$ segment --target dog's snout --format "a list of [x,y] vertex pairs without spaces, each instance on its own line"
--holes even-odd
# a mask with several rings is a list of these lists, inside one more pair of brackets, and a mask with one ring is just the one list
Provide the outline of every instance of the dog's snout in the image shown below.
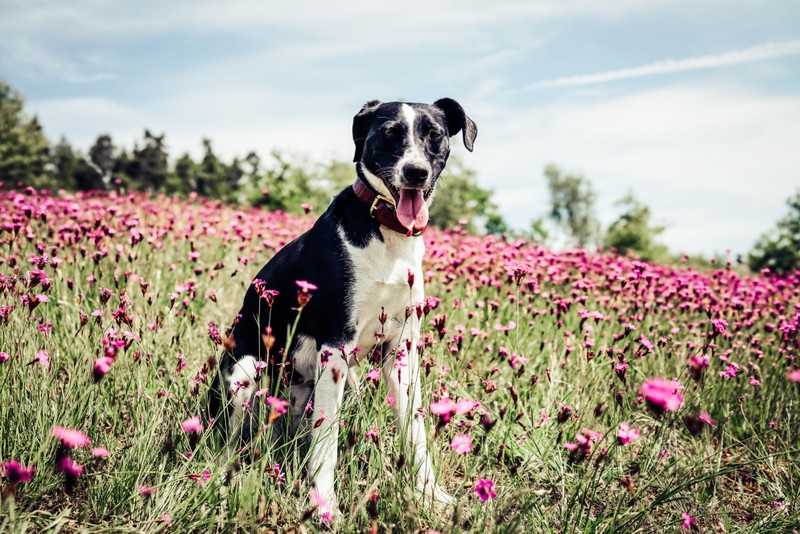
[[424,184],[428,177],[429,173],[428,169],[422,166],[414,164],[406,164],[403,168],[403,176],[409,185],[420,185]]

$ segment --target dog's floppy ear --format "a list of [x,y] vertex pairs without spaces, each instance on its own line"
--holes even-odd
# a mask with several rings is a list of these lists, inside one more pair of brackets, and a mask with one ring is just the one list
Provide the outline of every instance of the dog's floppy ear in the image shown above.
[[381,103],[378,99],[366,102],[359,112],[354,118],[352,131],[355,147],[354,162],[359,162],[362,155],[367,133],[368,126],[374,112]]
[[454,136],[460,131],[462,131],[464,146],[471,152],[473,149],[474,142],[477,136],[477,126],[465,113],[461,105],[456,101],[450,98],[443,98],[436,101],[433,105],[439,108],[444,112],[446,121],[450,136]]

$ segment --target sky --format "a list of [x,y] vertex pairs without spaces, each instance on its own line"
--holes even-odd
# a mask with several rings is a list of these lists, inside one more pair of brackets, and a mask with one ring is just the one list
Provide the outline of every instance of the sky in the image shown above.
[[229,160],[254,150],[265,157],[273,148],[314,159],[352,159],[351,119],[367,100],[430,102],[445,96],[458,100],[480,129],[473,154],[458,146],[453,151],[477,173],[480,186],[492,189],[505,219],[520,230],[547,213],[548,193],[542,170],[549,162],[590,179],[597,195],[597,216],[606,225],[620,214],[616,202],[630,191],[651,208],[655,222],[667,226],[660,239],[674,252],[711,254],[744,253],[788,211],[785,202],[800,186],[800,1],[739,0],[559,0],[501,1],[456,0],[388,2],[344,0],[339,2],[211,1],[0,0],[0,76],[25,95],[27,112],[37,115],[52,142],[64,136],[76,147],[86,152],[100,133],[110,133],[116,145],[129,148],[142,139],[144,128],[163,134],[172,158],[186,152],[200,156],[202,137],[210,137],[218,154]]

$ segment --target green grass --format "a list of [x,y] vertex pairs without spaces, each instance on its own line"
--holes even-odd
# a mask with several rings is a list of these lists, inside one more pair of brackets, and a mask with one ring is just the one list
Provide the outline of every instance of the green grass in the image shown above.
[[[433,414],[425,418],[431,451],[442,485],[460,501],[453,510],[420,501],[386,401],[386,387],[366,382],[367,361],[358,368],[358,391],[345,393],[336,482],[342,514],[333,526],[322,525],[313,512],[305,469],[306,438],[302,434],[273,445],[267,428],[240,459],[223,462],[223,449],[212,432],[205,432],[194,448],[180,423],[203,412],[208,384],[191,380],[222,349],[209,340],[207,324],[229,325],[253,276],[279,245],[300,233],[312,221],[207,203],[142,197],[57,199],[29,196],[24,203],[35,208],[29,218],[21,201],[2,198],[3,223],[22,222],[21,231],[0,233],[2,290],[0,305],[13,307],[6,324],[0,324],[0,348],[11,360],[0,364],[0,460],[36,466],[35,477],[0,504],[0,531],[214,532],[286,530],[352,532],[378,531],[511,532],[680,532],[683,512],[695,517],[700,531],[787,532],[798,527],[799,385],[785,379],[798,336],[782,341],[774,326],[797,315],[798,287],[770,281],[649,266],[656,279],[652,288],[633,289],[632,261],[584,254],[551,254],[532,245],[431,231],[426,293],[442,300],[423,322],[423,360],[432,364],[422,383],[425,407],[444,393],[481,402],[481,409],[439,426]],[[50,430],[56,425],[79,429],[111,453],[107,459],[93,458],[87,448],[74,451],[74,458],[87,467],[70,494],[65,491],[63,475],[52,468],[58,445]],[[680,380],[686,398],[679,411],[656,416],[637,400],[640,384],[655,376]],[[64,260],[42,266],[52,281],[48,301],[29,311],[20,296],[44,291],[27,287],[32,255]],[[92,378],[92,362],[101,355],[110,329],[129,332],[130,342],[99,383]],[[668,298],[673,307],[660,308],[657,284],[696,276],[706,281],[713,299],[691,291]],[[604,435],[584,461],[572,461],[564,445],[585,427]],[[749,326],[732,327],[745,318],[731,300],[739,292],[756,295],[761,285],[768,294],[748,308],[760,307]],[[708,411],[717,423],[694,437],[686,430],[682,417],[696,409]],[[690,378],[685,359],[704,350],[713,357],[704,379],[698,384]],[[707,305],[730,323],[729,333],[710,342]],[[616,443],[616,429],[624,420],[642,432],[639,439],[623,446]],[[448,446],[455,433],[472,435],[474,451],[460,456]],[[747,371],[732,380],[719,378],[724,352]],[[472,490],[480,478],[494,480],[497,497],[483,503]],[[131,325],[119,325],[112,316],[124,294],[130,301]],[[522,368],[511,368],[499,347],[530,359]],[[600,310],[608,319],[596,323],[579,318],[578,310]],[[630,364],[624,384],[612,370],[622,357]],[[445,313],[447,331],[441,339],[430,320]],[[558,424],[557,414],[567,404],[578,415]],[[644,333],[656,345],[652,354],[644,350],[637,338]],[[527,266],[519,285],[510,272],[517,263]],[[51,356],[49,368],[34,361],[40,348]],[[628,321],[638,329],[613,342]],[[552,313],[561,297],[571,305],[561,314]],[[171,294],[194,279],[194,293]],[[377,445],[363,435],[379,426]],[[111,289],[112,297],[102,305],[100,287]],[[279,481],[269,469],[277,463],[285,480]],[[202,487],[189,475],[210,474]],[[489,430],[479,422],[484,413],[495,425]],[[39,332],[38,323],[52,323],[50,334]],[[141,496],[140,487],[158,488],[150,497]],[[179,354],[185,354],[186,369],[178,370]],[[747,380],[751,374],[762,382],[756,389]],[[131,231],[145,240],[131,246]],[[81,328],[79,310],[91,316]],[[192,248],[201,254],[195,262],[188,258]],[[587,336],[595,340],[595,347],[582,346]],[[516,323],[507,333],[494,327]],[[104,308],[98,323],[90,313]],[[460,349],[454,336],[464,329]]]

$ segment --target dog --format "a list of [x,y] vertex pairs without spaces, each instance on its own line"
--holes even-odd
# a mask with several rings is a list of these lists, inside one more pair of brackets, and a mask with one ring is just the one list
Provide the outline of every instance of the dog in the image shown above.
[[[437,484],[428,451],[421,407],[419,356],[420,322],[412,307],[424,299],[422,261],[425,248],[423,238],[437,181],[450,155],[449,138],[461,132],[464,145],[471,153],[478,129],[457,101],[446,97],[431,104],[371,101],[366,103],[354,118],[352,127],[356,181],[338,194],[311,229],[283,248],[263,267],[247,291],[209,394],[209,414],[221,420],[229,447],[246,444],[263,425],[259,412],[264,403],[254,396],[262,370],[268,371],[270,396],[278,385],[289,389],[290,414],[295,424],[311,413],[310,445],[307,472],[323,502],[317,512],[334,514],[339,511],[334,486],[340,406],[352,366],[377,349],[382,358],[382,374],[392,397],[395,421],[411,457],[416,488],[430,498],[449,504],[455,501]],[[287,346],[288,330],[296,324],[295,328]]]

